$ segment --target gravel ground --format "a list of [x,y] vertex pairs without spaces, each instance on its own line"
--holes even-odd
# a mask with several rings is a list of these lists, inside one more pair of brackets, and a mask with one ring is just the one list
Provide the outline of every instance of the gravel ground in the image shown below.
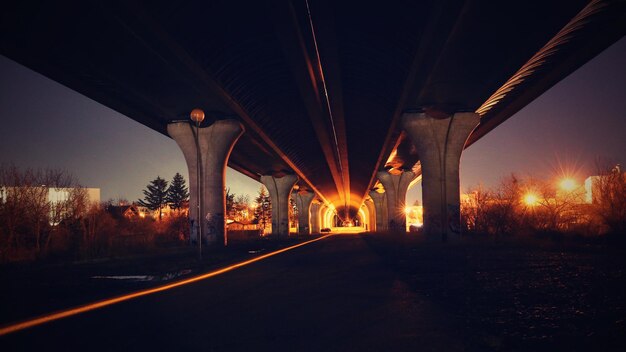
[[462,333],[468,351],[490,350],[495,351],[602,350],[626,351],[626,252],[624,248],[596,245],[552,243],[548,242],[536,243],[495,243],[472,241],[456,244],[425,243],[416,236],[393,236],[365,235],[366,241],[408,284],[416,294],[429,299],[457,319],[465,322]]

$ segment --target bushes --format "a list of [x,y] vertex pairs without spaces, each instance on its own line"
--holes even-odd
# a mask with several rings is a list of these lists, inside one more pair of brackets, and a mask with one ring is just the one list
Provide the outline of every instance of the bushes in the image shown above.
[[508,235],[560,238],[564,235],[596,236],[600,234],[613,233],[612,237],[626,235],[626,179],[619,169],[605,172],[590,178],[594,180],[593,189],[593,201],[583,185],[575,185],[571,181],[566,188],[555,182],[546,182],[532,179],[522,180],[512,176],[503,180],[499,186],[493,189],[486,189],[479,187],[469,193],[461,202],[461,213],[466,232],[495,236]]
[[46,256],[50,250],[51,242],[58,242],[57,237],[66,235],[72,224],[86,213],[87,195],[84,189],[80,187],[72,176],[62,170],[48,169],[27,169],[23,172],[12,165],[0,165],[0,260],[15,258],[33,257],[37,258]]
[[189,234],[187,217],[183,215],[167,217],[160,221],[140,217],[130,218],[110,212],[110,203],[90,204],[86,192],[75,180],[72,176],[61,170],[46,169],[42,170],[29,169],[22,171],[13,166],[0,165],[0,262],[46,259],[63,260],[79,260],[121,255],[147,251],[157,245],[176,245],[185,241]]

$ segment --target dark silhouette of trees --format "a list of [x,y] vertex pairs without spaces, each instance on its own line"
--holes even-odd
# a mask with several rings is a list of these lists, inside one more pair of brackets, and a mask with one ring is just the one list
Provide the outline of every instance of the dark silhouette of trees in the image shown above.
[[258,223],[259,227],[263,232],[271,222],[271,199],[269,195],[264,186],[259,187],[259,192],[255,200],[254,218],[253,222]]
[[621,168],[619,164],[613,167],[607,166],[607,162],[602,165],[598,161],[598,176],[592,179],[592,196],[593,194],[592,205],[594,214],[602,223],[605,227],[606,231],[616,234],[626,234],[626,173],[622,172]]
[[226,188],[225,193],[226,213],[229,214],[231,213],[233,209],[234,203],[235,194],[234,193],[230,193],[230,188]]
[[84,189],[79,186],[75,178],[65,171],[57,169],[27,169],[23,171],[12,165],[0,165],[0,258],[10,252],[22,251],[34,253],[37,257],[47,254],[52,241],[66,228],[76,222],[87,210],[87,195]]
[[184,203],[188,201],[189,196],[189,192],[186,186],[185,180],[180,173],[176,173],[167,190],[166,201],[171,209],[179,211],[183,207]]
[[167,196],[168,182],[158,176],[148,184],[146,189],[143,190],[143,194],[145,195],[145,200],[138,200],[138,203],[142,206],[144,206],[153,211],[158,210],[159,212],[159,220],[162,220],[162,210],[167,204]]
[[519,219],[520,187],[518,178],[512,174],[511,176],[502,180],[499,186],[492,190],[487,190],[481,187],[469,193],[469,200],[462,203],[461,212],[463,218],[467,229],[474,232],[489,234],[498,237],[499,235],[512,233],[517,227],[519,223]]
[[251,215],[249,211],[250,209],[250,200],[248,195],[240,194],[241,195],[236,195],[234,199],[231,213],[228,214],[233,220],[240,221],[245,221],[249,220]]

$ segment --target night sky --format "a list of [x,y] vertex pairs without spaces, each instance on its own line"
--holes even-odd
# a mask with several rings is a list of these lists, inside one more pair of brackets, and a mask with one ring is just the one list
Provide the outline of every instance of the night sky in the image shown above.
[[[100,188],[102,200],[123,198],[132,201],[142,197],[142,189],[157,176],[170,180],[177,171],[188,179],[185,162],[182,154],[173,140],[26,68],[0,55],[0,114],[2,121],[0,132],[0,163],[12,162],[21,167],[48,167],[65,169],[77,177],[83,186]],[[603,157],[626,166],[626,40],[624,38],[562,81],[472,146],[463,154],[461,169],[462,191],[480,183],[488,187],[496,185],[502,177],[514,173],[523,177],[531,175],[536,178],[549,179],[557,177],[565,169],[580,182],[594,171],[596,158]],[[227,173],[227,187],[237,194],[249,194],[252,200],[261,184],[230,169]],[[414,187],[406,198],[411,204],[419,195],[419,187]]]

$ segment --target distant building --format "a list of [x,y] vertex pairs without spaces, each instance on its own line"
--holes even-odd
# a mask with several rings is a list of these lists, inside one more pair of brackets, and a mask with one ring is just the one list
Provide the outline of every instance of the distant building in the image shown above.
[[258,225],[246,220],[241,221],[229,220],[231,219],[227,220],[227,230],[231,231],[236,230],[259,230],[259,226]]
[[[119,219],[122,218],[130,219],[143,218],[149,217],[148,218],[159,219],[159,210],[151,210],[148,208],[135,203],[132,204],[109,205],[106,210],[114,217]],[[185,203],[182,208],[176,210],[172,209],[168,206],[163,207],[161,210],[162,218],[179,215],[186,216],[188,215],[188,203]]]
[[140,217],[140,211],[136,205],[108,205],[105,210],[113,217],[117,219],[123,219],[121,218],[131,219]]
[[597,193],[603,179],[606,187],[607,180],[613,175],[621,175],[626,182],[626,172],[622,172],[621,168],[618,163],[612,170],[612,174],[608,175],[598,176],[590,176],[585,180],[584,187],[586,195],[585,199],[586,203],[590,204],[598,202],[598,197]]
[[[63,202],[69,200],[72,193],[78,189],[76,188],[59,188],[40,186],[42,187],[34,187],[30,189],[41,189],[44,195],[47,191],[47,197],[48,201],[54,204]],[[100,202],[100,188],[80,188],[86,192],[87,200],[89,204],[96,204]],[[11,192],[19,190],[26,190],[26,187],[0,187],[0,199],[4,204]]]
[[84,191],[86,198],[86,206],[89,207],[94,204],[100,203],[100,188],[58,188],[42,186],[36,187],[6,187],[0,186],[0,203],[4,203],[8,201],[10,196],[14,199],[25,199],[36,200],[39,204],[43,204],[47,201],[49,205],[49,219],[51,225],[57,225],[59,220],[66,216],[68,211],[65,207],[67,201],[71,200],[74,195],[75,197],[77,191]]
[[[53,203],[58,203],[69,200],[72,192],[76,190],[76,188],[48,188],[48,200]],[[101,193],[99,188],[81,188],[86,192],[87,200],[89,204],[98,204],[101,200],[100,195]]]

